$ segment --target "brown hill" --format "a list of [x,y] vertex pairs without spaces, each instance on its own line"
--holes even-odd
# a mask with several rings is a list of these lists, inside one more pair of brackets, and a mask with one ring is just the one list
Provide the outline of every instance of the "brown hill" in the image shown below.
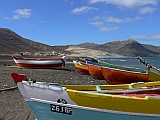
[[20,36],[14,32],[6,28],[0,28],[0,54],[12,54],[20,52],[42,52],[51,51],[64,52],[64,48],[67,48],[67,46],[63,47],[59,46],[52,46],[46,45],[42,43],[37,42],[27,39],[24,38]]
[[[95,52],[97,56],[99,52],[100,54],[101,55],[109,55],[114,56],[112,55],[129,56],[160,56],[160,47],[146,44],[141,44],[134,40],[116,41],[103,44],[88,43],[88,42],[80,44],[75,45],[57,46],[51,46],[41,43],[26,39],[20,36],[14,32],[9,29],[5,28],[0,28],[0,54],[13,54],[21,52],[29,52],[33,53],[38,52],[48,52],[55,51],[59,53],[64,53],[72,55],[72,54],[84,56],[85,56],[87,52],[88,54],[86,55],[90,55],[93,56]],[[73,51],[73,47],[75,48],[77,47],[79,49],[74,49]],[[88,51],[92,52],[92,54],[88,53],[89,52]],[[83,53],[79,53],[82,52],[83,50]],[[69,48],[71,48],[72,46],[72,49]]]
[[100,45],[91,43],[85,43],[77,45],[78,46],[87,48],[88,45],[88,48],[96,50],[104,51],[105,52],[118,54],[124,56],[160,56],[160,47],[151,45],[143,44],[141,44],[134,40],[128,40],[124,41],[118,41],[110,42],[103,44]]
[[159,54],[160,53],[156,52],[150,50],[146,48],[141,44],[135,41],[132,42],[127,44],[123,47],[122,47],[115,52],[118,53],[122,55],[129,56],[158,56]]

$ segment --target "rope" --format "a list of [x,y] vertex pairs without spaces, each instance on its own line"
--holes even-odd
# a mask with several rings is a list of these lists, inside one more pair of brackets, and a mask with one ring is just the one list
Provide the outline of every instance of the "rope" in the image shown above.
[[30,114],[31,114],[31,110],[29,109],[28,108],[27,114],[28,115],[26,115],[24,120],[27,120]]
[[140,57],[139,55],[138,58],[140,61],[140,62],[144,64],[148,67],[156,70],[160,72],[160,69],[156,68],[155,66],[151,65]]
[[5,91],[13,90],[17,88],[17,86],[8,88],[0,89],[0,92]]

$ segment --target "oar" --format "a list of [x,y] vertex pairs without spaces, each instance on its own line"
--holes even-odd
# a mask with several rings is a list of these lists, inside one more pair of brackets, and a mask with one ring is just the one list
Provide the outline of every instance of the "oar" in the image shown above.
[[145,64],[147,67],[152,68],[156,70],[160,71],[159,69],[152,65],[151,65],[140,57],[139,55],[138,58],[139,59],[141,63]]

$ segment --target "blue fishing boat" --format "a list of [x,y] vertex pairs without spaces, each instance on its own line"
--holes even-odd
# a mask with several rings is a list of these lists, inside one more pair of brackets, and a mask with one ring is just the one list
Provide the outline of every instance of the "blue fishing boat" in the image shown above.
[[61,85],[50,83],[42,82],[38,82],[34,80],[28,80],[24,74],[19,74],[14,72],[10,74],[17,85],[22,95],[32,111],[36,117],[37,120],[98,120],[96,119],[106,120],[160,120],[160,110],[158,106],[160,105],[160,82],[135,83],[131,84],[109,85]]

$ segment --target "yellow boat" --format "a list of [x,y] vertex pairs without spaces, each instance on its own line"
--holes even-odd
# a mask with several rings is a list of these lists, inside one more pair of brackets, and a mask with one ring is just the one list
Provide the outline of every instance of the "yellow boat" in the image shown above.
[[160,81],[160,69],[156,68],[155,66],[151,65],[140,57],[138,55],[138,60],[139,58],[140,62],[146,65],[148,70],[147,73],[148,71],[148,80],[151,81]]
[[86,63],[74,60],[73,61],[74,65],[77,71],[82,74],[85,75],[89,75],[88,67]]
[[155,82],[137,83],[128,84],[110,85],[61,85],[50,83],[43,82],[39,82],[28,80],[24,74],[19,74],[14,72],[10,74],[16,83],[21,93],[31,109],[34,114],[38,120],[49,120],[53,119],[60,120],[96,120],[98,119],[105,120],[160,120],[160,81]]

